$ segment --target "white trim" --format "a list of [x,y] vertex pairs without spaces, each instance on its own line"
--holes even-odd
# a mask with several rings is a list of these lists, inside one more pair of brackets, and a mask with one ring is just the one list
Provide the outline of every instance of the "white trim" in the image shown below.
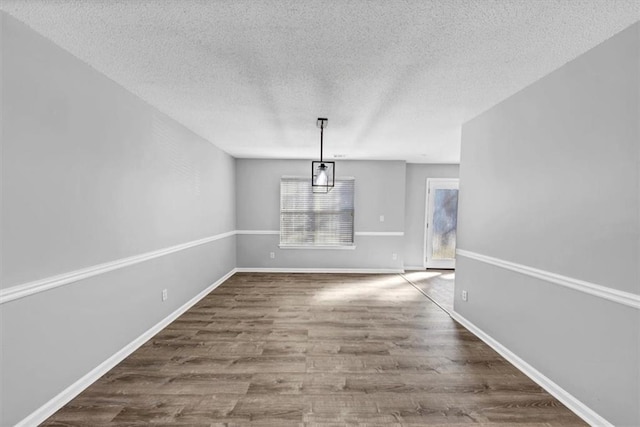
[[423,250],[423,256],[422,260],[423,264],[423,268],[426,269],[427,267],[427,249],[428,231],[429,209],[429,192],[430,194],[429,184],[430,182],[428,177],[425,182],[425,212],[423,220],[424,220],[424,227]]
[[459,189],[459,178],[426,178],[425,201],[424,232],[423,259],[423,265],[425,269],[431,268],[440,269],[455,269],[455,256],[453,260],[448,259],[436,260],[430,259],[428,255],[431,251],[432,242],[429,235],[429,229],[428,225],[433,213],[434,204],[430,204],[430,195],[432,185],[445,189]]
[[[353,233],[356,236],[393,236],[404,236],[404,232],[400,231],[381,232],[371,231],[357,231]],[[236,230],[236,234],[241,235],[276,235],[280,234],[279,230]]]
[[236,234],[235,230],[224,233],[158,250],[145,253],[100,264],[54,276],[14,286],[0,290],[0,304],[1,304],[48,290],[69,284],[114,270],[126,267],[183,250],[232,236]]
[[593,283],[569,277],[500,259],[460,249],[456,249],[456,254],[467,258],[472,259],[539,279],[585,293],[614,302],[629,306],[636,309],[640,309],[640,295],[614,289]]
[[235,269],[238,272],[263,273],[333,273],[356,274],[395,274],[402,273],[403,269],[364,269],[342,268],[267,268],[239,267]]
[[86,374],[18,423],[17,422],[16,427],[23,427],[38,425],[52,415],[106,373],[131,354],[160,331],[167,326],[235,273],[237,269],[233,269],[162,320],[125,346],[99,365]]
[[[116,260],[65,273],[17,285],[4,289],[0,289],[0,305],[21,298],[69,284],[115,270],[133,265],[156,258],[235,235],[279,235],[279,230],[234,230],[166,248]],[[355,232],[355,236],[403,236],[405,232]],[[347,247],[332,247],[322,248],[314,247],[314,249],[355,249],[356,245]],[[308,250],[309,247],[302,247]]]
[[503,357],[540,386],[561,402],[568,408],[590,425],[595,426],[608,427],[613,425],[586,405],[518,356],[454,310],[450,314],[453,319],[467,329],[492,348]]
[[373,232],[361,231],[359,232],[358,231],[354,232],[355,237],[356,236],[404,236],[404,232],[400,231],[401,232],[392,232],[394,231],[386,232]]
[[342,246],[338,245],[305,245],[283,244],[279,244],[278,247],[285,250],[292,249],[315,250],[355,250],[357,245],[346,245]]
[[280,234],[279,230],[236,230],[236,234],[239,235],[278,235]]
[[426,268],[423,266],[408,266],[406,265],[402,268],[404,268],[404,272],[413,271],[426,271]]

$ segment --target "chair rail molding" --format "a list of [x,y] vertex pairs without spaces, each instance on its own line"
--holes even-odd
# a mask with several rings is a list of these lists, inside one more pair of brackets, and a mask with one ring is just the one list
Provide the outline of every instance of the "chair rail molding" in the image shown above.
[[561,275],[555,273],[492,257],[461,249],[457,249],[456,254],[460,256],[496,266],[505,269],[552,283],[585,293],[597,297],[628,306],[636,309],[640,309],[640,295],[628,292],[618,290],[597,284]]
[[[13,286],[0,290],[0,305],[8,302],[79,281],[115,270],[133,265],[176,252],[237,235],[279,235],[279,230],[233,230],[200,239],[141,254],[115,260],[60,274]],[[398,236],[404,236],[404,232],[364,232],[354,232],[355,236],[375,236],[379,237]],[[368,270],[357,270],[361,272],[369,271],[376,272],[403,272],[399,270]]]
[[[403,231],[355,231],[354,234],[356,236],[376,236],[381,237],[396,236],[400,237],[405,235]],[[242,235],[278,235],[280,234],[279,230],[237,230],[235,234]]]
[[158,250],[149,252],[104,263],[41,279],[14,286],[0,290],[0,305],[11,301],[72,283],[115,270],[126,267],[183,250],[233,236],[236,234],[235,230],[172,246]]

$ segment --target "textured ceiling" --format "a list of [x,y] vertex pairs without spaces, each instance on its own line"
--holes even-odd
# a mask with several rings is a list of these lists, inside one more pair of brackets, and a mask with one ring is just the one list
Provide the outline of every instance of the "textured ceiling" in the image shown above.
[[236,157],[313,158],[319,155],[319,130],[315,126],[317,116],[330,118],[325,137],[325,158],[340,154],[352,159],[395,159],[416,162],[455,163],[459,161],[461,124],[640,19],[639,0],[381,0],[363,1],[331,0],[211,1],[179,0],[84,1],[58,0],[1,0],[1,8],[200,135]]

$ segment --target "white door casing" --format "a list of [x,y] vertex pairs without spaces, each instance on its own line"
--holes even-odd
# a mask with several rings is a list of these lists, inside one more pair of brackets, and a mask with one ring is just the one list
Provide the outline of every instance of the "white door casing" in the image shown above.
[[426,189],[425,224],[424,268],[434,268],[451,269],[455,268],[455,245],[457,226],[457,208],[459,179],[455,178],[427,178]]

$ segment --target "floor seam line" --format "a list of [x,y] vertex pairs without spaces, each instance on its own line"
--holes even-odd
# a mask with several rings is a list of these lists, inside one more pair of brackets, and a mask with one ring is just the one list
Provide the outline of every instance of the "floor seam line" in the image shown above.
[[451,313],[436,301],[420,288],[403,274],[399,273],[400,276],[412,286],[428,299],[432,302],[439,308],[446,313],[449,317],[453,319]]

